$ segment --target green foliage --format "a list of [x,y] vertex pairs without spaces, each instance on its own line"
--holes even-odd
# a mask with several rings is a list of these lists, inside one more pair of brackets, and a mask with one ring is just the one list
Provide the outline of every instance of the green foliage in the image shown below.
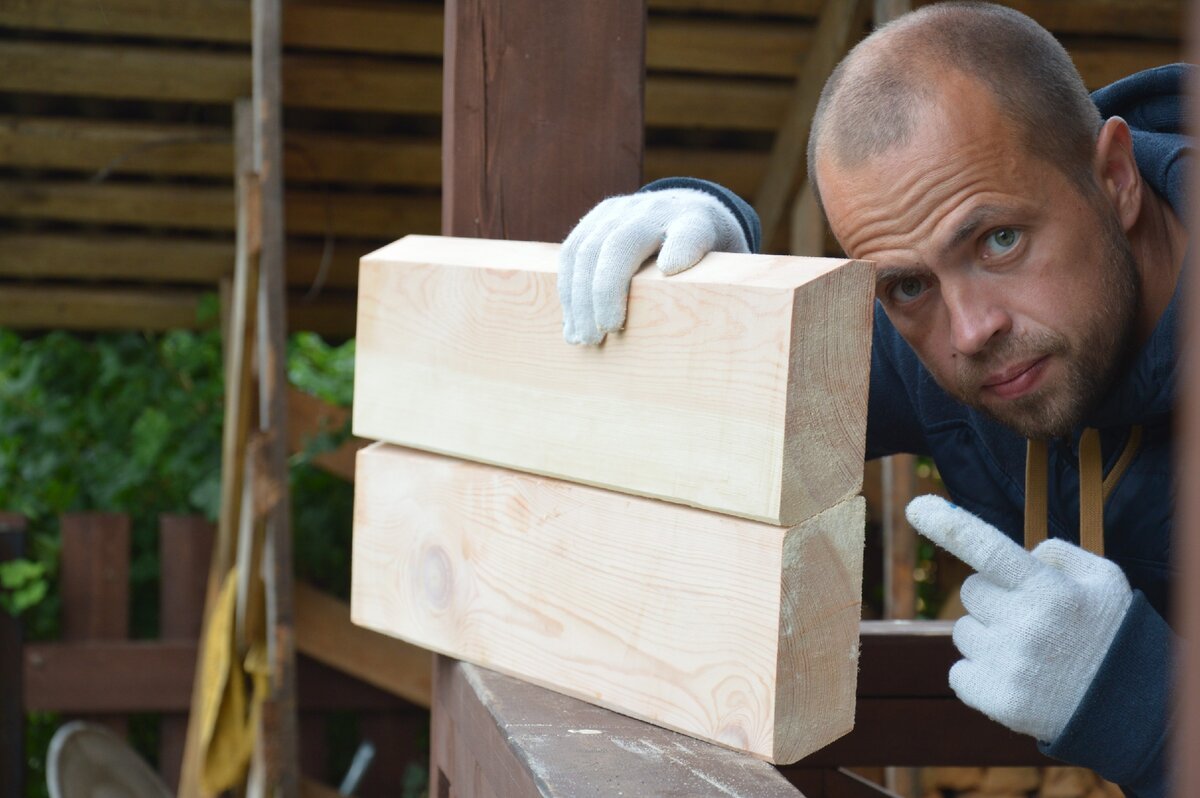
[[289,381],[294,385],[331,403],[340,406],[349,406],[352,400],[355,347],[354,339],[337,346],[327,344],[319,335],[312,333],[296,333],[289,342],[288,363]]
[[[129,513],[132,525],[131,572],[134,637],[157,635],[158,575],[157,526],[160,513],[199,513],[215,521],[220,503],[220,463],[223,398],[222,349],[217,332],[123,333],[80,336],[57,332],[28,338],[0,329],[0,509],[28,517],[27,557],[0,564],[0,609],[24,615],[30,640],[57,637],[60,603],[57,587],[59,541],[58,516],[69,511],[103,510]],[[339,445],[350,433],[345,429],[324,431],[291,461],[295,566],[298,575],[342,596],[348,595],[352,486],[310,465],[312,456]],[[289,375],[294,384],[331,402],[348,406],[353,391],[354,342],[332,347],[314,335],[301,334],[289,342]],[[44,749],[60,719],[49,713],[29,716],[27,734],[30,795],[44,796]],[[135,742],[149,761],[155,755],[156,719],[134,717]],[[215,298],[203,303],[209,316],[215,314]]]
[[16,615],[42,601],[48,592],[49,583],[46,564],[25,559],[17,559],[7,562],[0,563],[0,587],[5,592],[0,592],[0,607],[12,614]]

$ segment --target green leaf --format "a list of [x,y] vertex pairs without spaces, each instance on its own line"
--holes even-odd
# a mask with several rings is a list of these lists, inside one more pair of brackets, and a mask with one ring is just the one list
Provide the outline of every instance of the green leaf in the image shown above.
[[20,613],[38,604],[47,596],[49,581],[42,580],[30,584],[14,592],[12,598],[12,605],[15,612]]
[[0,563],[0,587],[11,590],[20,588],[34,581],[43,579],[46,573],[46,567],[41,563],[19,558]]

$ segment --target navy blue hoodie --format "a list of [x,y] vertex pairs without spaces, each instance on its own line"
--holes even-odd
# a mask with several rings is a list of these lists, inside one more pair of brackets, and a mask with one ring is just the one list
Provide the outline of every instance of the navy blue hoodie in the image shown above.
[[[1055,741],[1038,743],[1046,754],[1072,764],[1089,767],[1137,798],[1165,798],[1173,634],[1165,621],[1171,589],[1171,525],[1174,501],[1171,426],[1177,368],[1177,322],[1180,301],[1179,286],[1144,348],[1101,405],[1070,438],[1051,443],[1049,457],[1049,534],[1078,544],[1078,439],[1083,426],[1100,429],[1106,474],[1121,453],[1132,425],[1143,425],[1143,446],[1105,503],[1105,552],[1122,568],[1135,592],[1133,603],[1095,679],[1063,733]],[[878,305],[876,309],[867,432],[868,458],[902,452],[932,456],[954,500],[1022,543],[1026,441],[1016,433],[950,398],[936,383]],[[1179,218],[1186,218],[1184,205],[1188,143],[1184,137],[1185,65],[1170,65],[1138,73],[1092,94],[1104,118],[1118,114],[1131,125],[1138,169],[1150,187],[1169,202]],[[750,206],[722,186],[690,178],[671,178],[650,183],[643,191],[678,187],[697,188],[713,194],[735,213],[754,252],[760,249],[759,220]]]

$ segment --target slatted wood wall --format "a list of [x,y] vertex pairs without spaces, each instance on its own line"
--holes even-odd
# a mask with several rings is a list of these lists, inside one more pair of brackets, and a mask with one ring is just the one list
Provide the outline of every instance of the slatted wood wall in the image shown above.
[[[231,105],[250,91],[250,21],[248,0],[8,0],[0,5],[0,326],[20,328],[153,329],[196,326],[198,298],[232,270],[234,210]],[[436,233],[439,225],[442,4],[412,0],[290,0],[284,14],[285,165],[291,325],[337,336],[351,335],[357,258],[381,244],[409,233]],[[683,173],[714,179],[751,198],[762,178],[769,148],[809,42],[821,0],[648,0],[645,179]],[[1092,87],[1140,69],[1180,58],[1183,0],[1018,0],[1012,3],[1059,33]]]

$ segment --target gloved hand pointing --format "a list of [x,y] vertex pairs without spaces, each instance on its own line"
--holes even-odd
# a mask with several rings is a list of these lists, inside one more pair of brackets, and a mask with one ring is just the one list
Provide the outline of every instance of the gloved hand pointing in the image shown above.
[[978,571],[964,582],[960,596],[968,614],[955,623],[952,640],[964,658],[950,669],[950,685],[962,701],[1009,728],[1051,743],[1059,736],[1078,707],[1106,655],[1133,599],[1123,571],[1114,563],[1060,539],[1049,539],[1028,553],[992,525],[936,496],[921,496],[909,503],[906,517],[918,531]]
[[559,255],[558,290],[563,309],[564,339],[573,344],[599,344],[607,333],[620,329],[624,325],[630,281],[645,260],[661,249],[657,266],[665,275],[673,275],[694,265],[711,251],[746,252],[750,250],[735,215],[715,197],[703,191],[689,188],[673,188],[608,198],[587,213],[565,240]]

